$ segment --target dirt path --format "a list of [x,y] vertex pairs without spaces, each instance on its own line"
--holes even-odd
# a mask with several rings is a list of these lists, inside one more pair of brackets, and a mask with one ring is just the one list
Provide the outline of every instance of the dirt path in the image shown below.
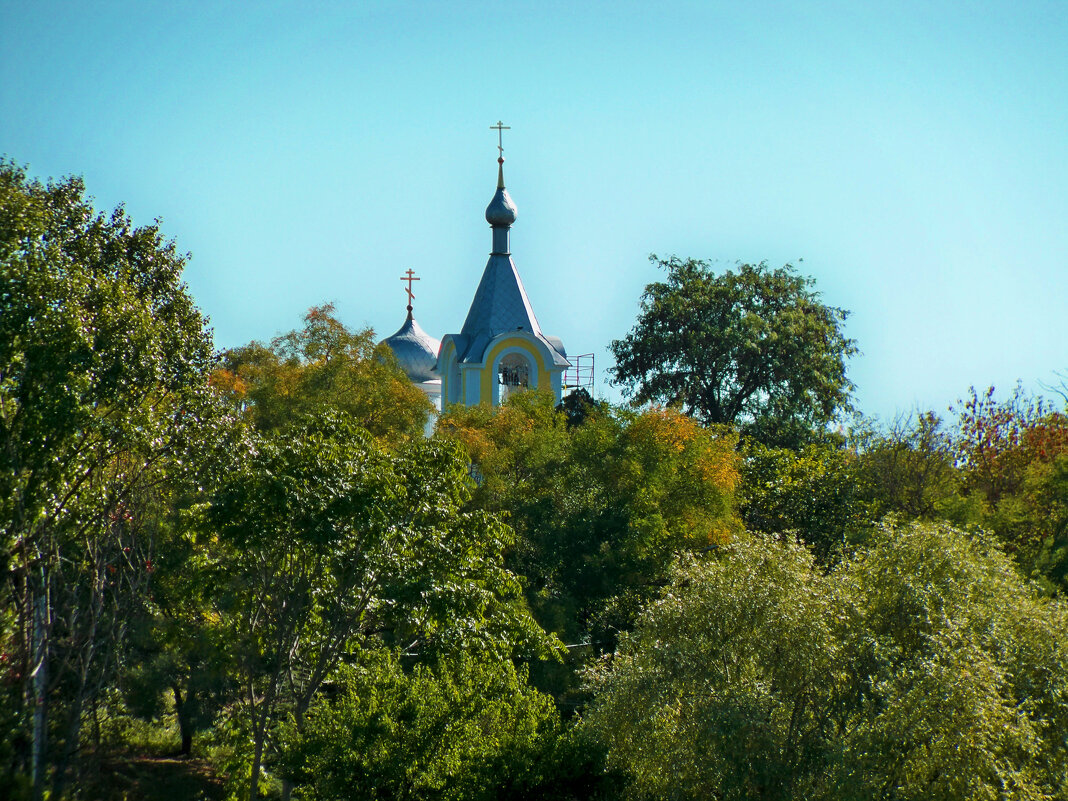
[[222,801],[225,795],[222,783],[207,762],[197,759],[170,757],[131,756],[125,759],[111,759],[103,764],[92,789],[101,801]]

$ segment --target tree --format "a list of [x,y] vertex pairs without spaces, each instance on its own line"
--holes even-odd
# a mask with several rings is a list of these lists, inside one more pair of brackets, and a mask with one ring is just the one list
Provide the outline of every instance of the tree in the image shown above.
[[659,599],[646,608],[634,633],[588,674],[596,697],[584,725],[608,746],[608,764],[632,776],[632,798],[811,799],[1051,798],[1062,794],[1068,774],[1068,627],[1068,610],[1062,602],[1041,597],[991,541],[967,535],[945,525],[927,524],[880,528],[864,548],[828,572],[816,566],[810,553],[799,545],[760,538],[738,540],[705,557],[681,559]]
[[748,531],[798,539],[810,547],[822,563],[835,559],[852,536],[866,527],[869,523],[867,506],[860,499],[861,489],[854,452],[840,443],[828,441],[809,443],[797,449],[769,447],[748,439],[742,446],[742,477],[739,494],[739,512]]
[[215,386],[227,393],[261,431],[277,429],[298,415],[333,409],[351,417],[382,442],[394,445],[411,438],[422,436],[431,407],[426,395],[405,376],[388,346],[376,345],[373,329],[351,331],[337,319],[331,304],[311,308],[304,318],[304,327],[276,337],[268,346],[255,342],[223,353],[223,366],[212,376]]
[[[229,631],[216,611],[211,578],[212,550],[200,546],[189,522],[190,509],[180,509],[173,519],[165,520],[157,539],[150,593],[131,623],[130,654],[118,681],[127,710],[145,721],[163,721],[172,708],[178,724],[182,755],[192,755],[194,733],[208,729],[216,722],[219,712],[235,698],[234,644]],[[218,482],[204,482],[209,488]]]
[[877,520],[889,513],[906,520],[960,519],[954,512],[960,506],[961,481],[956,465],[952,439],[942,426],[940,418],[931,411],[900,417],[881,430],[861,419],[850,433],[850,439],[856,451],[856,490],[868,507],[870,517]]
[[842,328],[848,312],[822,304],[813,279],[797,275],[791,265],[772,270],[764,262],[715,275],[705,261],[672,257],[665,260],[651,259],[667,272],[667,280],[646,285],[636,325],[624,339],[610,343],[617,364],[612,368],[615,382],[639,404],[654,402],[675,406],[704,423],[736,425],[770,444],[789,444],[805,438],[805,431],[829,423],[838,412],[848,410],[852,383],[846,378],[846,360],[856,352],[855,342],[844,335]]
[[1008,399],[997,401],[993,386],[981,394],[972,389],[968,398],[962,402],[952,442],[965,502],[960,504],[955,518],[960,524],[977,525],[994,532],[1025,573],[1051,582],[1051,588],[1068,588],[1068,481],[1068,415],[1048,408],[1041,398],[1028,397],[1018,385]]
[[[639,413],[602,404],[586,405],[580,417],[554,407],[549,393],[526,392],[514,396],[502,407],[451,408],[439,421],[437,436],[463,443],[479,481],[471,502],[475,507],[504,515],[516,532],[516,543],[507,554],[510,568],[525,579],[526,597],[539,623],[571,645],[582,645],[569,651],[573,663],[615,646],[617,634],[631,626],[642,603],[656,593],[674,556],[681,551],[707,549],[729,540],[740,529],[732,507],[738,479],[737,439],[732,432],[706,427],[672,409],[651,408]],[[561,698],[574,684],[572,674],[552,664],[531,669],[535,680]]]
[[403,670],[395,652],[366,653],[359,664],[342,671],[332,697],[320,699],[309,713],[309,722],[301,734],[289,726],[284,732],[283,768],[293,777],[298,797],[326,801],[356,798],[396,800],[434,798],[446,801],[474,801],[496,799],[588,798],[607,781],[585,767],[591,755],[578,753],[550,698],[527,685],[525,670],[515,668],[510,661],[455,655]]
[[200,456],[225,440],[220,428],[225,423],[207,383],[215,358],[206,324],[180,280],[185,259],[154,225],[135,228],[120,206],[111,215],[95,212],[79,178],[44,184],[28,179],[23,168],[0,162],[0,530],[0,558],[8,572],[1,591],[4,614],[13,613],[16,675],[22,689],[19,727],[32,745],[24,769],[32,778],[34,798],[42,797],[50,764],[53,800],[65,795],[71,762],[79,753],[85,708],[112,682],[122,656],[131,613],[142,603],[152,569],[157,502],[165,484],[180,481]]
[[263,759],[273,753],[272,734],[280,722],[290,720],[298,734],[321,688],[343,661],[355,659],[362,650],[390,647],[426,658],[465,650],[510,656],[548,657],[556,648],[523,610],[519,581],[501,563],[511,532],[491,515],[461,509],[468,496],[467,466],[445,443],[420,440],[399,451],[389,452],[347,418],[327,411],[256,438],[241,468],[223,482],[205,513],[200,545],[213,559],[211,597],[228,633],[241,690],[235,725],[247,733],[253,752],[246,755],[247,798],[256,800]]

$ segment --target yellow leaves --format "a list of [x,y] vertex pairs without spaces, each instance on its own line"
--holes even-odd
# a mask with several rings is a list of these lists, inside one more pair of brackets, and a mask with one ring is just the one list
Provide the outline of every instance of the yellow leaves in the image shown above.
[[271,431],[302,414],[334,409],[347,415],[369,431],[380,443],[391,447],[422,434],[431,406],[424,393],[409,381],[388,349],[376,348],[372,329],[351,331],[333,316],[333,306],[327,305],[311,308],[304,319],[304,327],[277,337],[267,346],[256,342],[224,353],[225,370],[217,371],[217,386],[230,391],[240,402],[240,407],[258,428]]
[[239,397],[245,396],[248,389],[247,383],[238,375],[234,372],[225,368],[218,368],[209,375],[209,386],[220,392],[233,394]]
[[636,418],[630,428],[630,434],[637,441],[646,441],[659,447],[673,450],[678,453],[682,453],[686,446],[695,436],[699,426],[693,419],[673,409],[661,407],[655,407]]
[[645,452],[649,465],[681,458],[680,466],[701,483],[713,486],[723,492],[734,493],[740,481],[739,462],[735,449],[737,440],[734,434],[725,429],[704,427],[690,417],[670,408],[655,407],[636,417],[628,428],[627,437],[639,452]]
[[487,431],[465,423],[454,416],[440,418],[437,431],[445,437],[462,445],[472,460],[481,462],[487,458],[494,449],[494,444]]

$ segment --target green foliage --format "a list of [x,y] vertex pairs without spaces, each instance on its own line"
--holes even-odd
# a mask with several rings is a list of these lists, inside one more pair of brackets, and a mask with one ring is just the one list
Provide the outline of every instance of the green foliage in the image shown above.
[[432,408],[424,393],[415,387],[400,368],[388,346],[376,346],[373,330],[350,331],[335,316],[332,304],[309,309],[302,328],[276,337],[268,347],[256,342],[223,353],[224,365],[213,375],[213,383],[232,398],[261,431],[277,430],[299,415],[331,410],[347,415],[385,444],[421,436]]
[[525,676],[509,662],[458,655],[403,671],[395,654],[385,651],[367,655],[358,666],[344,671],[334,691],[316,704],[302,733],[290,726],[284,735],[283,769],[293,777],[297,797],[325,801],[336,799],[438,799],[454,801],[506,798],[588,798],[580,779],[574,795],[576,776],[569,775],[566,736],[551,699],[526,685]]
[[121,208],[108,215],[94,211],[79,179],[44,184],[29,180],[23,170],[5,161],[0,164],[0,525],[0,558],[10,577],[1,588],[3,608],[16,614],[11,654],[18,663],[14,671],[21,685],[20,736],[37,743],[44,762],[17,766],[34,777],[34,796],[43,795],[46,763],[52,765],[52,798],[58,799],[66,793],[69,764],[79,755],[84,708],[110,685],[123,658],[129,622],[143,604],[152,571],[158,514],[172,489],[188,478],[197,462],[225,442],[225,422],[206,383],[214,362],[208,329],[179,278],[185,261],[155,226],[134,227]]
[[868,506],[872,517],[878,519],[890,513],[905,519],[931,520],[949,517],[957,518],[956,510],[960,508],[961,481],[956,467],[953,440],[943,428],[939,417],[930,411],[895,420],[886,431],[877,431],[862,422],[850,434],[857,452],[856,469],[858,490]]
[[[648,286],[635,330],[615,344],[616,378],[640,405],[663,401],[681,408],[623,411],[576,392],[555,409],[548,394],[518,393],[503,408],[452,409],[430,442],[421,437],[430,407],[368,331],[346,330],[327,305],[310,310],[301,329],[229,352],[218,367],[204,321],[180,281],[184,259],[154,226],[135,228],[122,211],[96,213],[77,178],[44,185],[0,161],[0,569],[0,780],[0,794],[36,799],[99,795],[89,760],[120,743],[173,747],[176,721],[184,752],[202,731],[235,795],[309,798],[568,799],[618,797],[624,775],[633,798],[1055,798],[1068,789],[1068,610],[1020,579],[1017,567],[1053,592],[1068,586],[1068,417],[1018,391],[1005,401],[971,391],[950,431],[931,413],[837,442],[824,426],[849,404],[845,364],[856,348],[842,333],[846,312],[822,305],[810,279],[762,264],[714,275],[704,262],[665,259],[666,281]],[[575,691],[571,668],[617,647],[587,672],[590,696]],[[535,620],[573,644],[570,666]],[[568,726],[554,707],[574,707],[593,700]],[[921,522],[871,526],[882,515]],[[742,524],[764,535],[737,539]]]
[[1041,599],[994,546],[938,524],[881,529],[868,546],[827,574],[816,568],[808,551],[797,545],[762,539],[739,540],[707,558],[682,560],[660,599],[646,610],[635,633],[623,639],[618,653],[588,674],[597,695],[585,725],[609,746],[609,764],[629,772],[635,798],[1040,798],[1059,797],[1068,781],[1068,628],[1068,611],[1061,602]]
[[1047,407],[1041,399],[1026,396],[1019,387],[1004,400],[995,399],[993,387],[981,394],[973,391],[960,405],[955,425],[947,429],[931,411],[897,421],[882,432],[861,420],[849,437],[856,454],[854,469],[856,495],[872,520],[891,514],[899,519],[946,520],[965,529],[992,531],[1023,574],[1041,581],[1048,591],[1062,591],[1068,584],[1068,485],[1064,482],[1068,465],[1068,417]]
[[639,404],[652,402],[678,406],[704,423],[737,425],[766,444],[796,444],[807,439],[812,428],[821,428],[848,407],[852,385],[846,377],[846,360],[856,352],[855,343],[841,332],[848,312],[821,304],[813,279],[797,275],[791,265],[772,270],[764,263],[714,275],[705,261],[673,257],[662,260],[650,258],[668,273],[665,281],[647,285],[636,325],[624,339],[612,341],[615,380]]
[[1018,385],[1010,397],[998,402],[991,387],[981,395],[972,389],[969,397],[960,404],[958,422],[952,438],[964,501],[951,517],[962,524],[978,526],[993,532],[1017,561],[1024,573],[1042,579],[1050,589],[1064,590],[1068,584],[1068,490],[1064,479],[1068,456],[1068,415],[1051,410],[1041,400],[1026,395]]
[[503,655],[550,656],[554,647],[522,609],[519,581],[502,566],[502,553],[511,533],[490,515],[460,508],[469,499],[466,466],[448,445],[421,440],[396,454],[385,450],[348,419],[329,414],[303,420],[272,435],[257,438],[241,469],[222,484],[205,516],[202,543],[211,558],[212,601],[226,628],[242,690],[239,709],[252,739],[249,798],[255,798],[260,764],[275,724],[286,717],[300,723],[321,688],[344,658],[364,648],[389,644],[424,655],[469,651]]
[[178,722],[181,754],[192,755],[194,733],[208,730],[215,724],[221,711],[234,695],[234,677],[233,642],[218,616],[213,614],[206,554],[195,552],[192,536],[184,532],[163,539],[162,547],[158,548],[152,585],[152,597],[132,626],[130,656],[119,680],[128,712],[143,721],[160,721],[173,709]]
[[746,528],[751,531],[799,539],[813,549],[820,560],[825,562],[836,556],[853,534],[867,525],[868,511],[860,496],[861,485],[854,453],[840,444],[831,442],[813,443],[796,450],[768,447],[749,439],[743,448],[742,479],[739,495],[739,510]]
[[553,408],[551,396],[531,392],[519,394],[501,408],[451,409],[438,423],[439,436],[464,443],[480,479],[472,501],[475,507],[506,514],[518,537],[509,559],[514,570],[527,579],[527,596],[541,624],[571,641],[591,639],[600,647],[612,648],[616,631],[629,626],[640,601],[654,591],[673,555],[680,550],[704,548],[729,538],[736,529],[731,500],[738,479],[733,435],[703,428],[689,418],[670,410],[654,409],[638,414],[613,409],[605,405],[587,405],[580,419]]

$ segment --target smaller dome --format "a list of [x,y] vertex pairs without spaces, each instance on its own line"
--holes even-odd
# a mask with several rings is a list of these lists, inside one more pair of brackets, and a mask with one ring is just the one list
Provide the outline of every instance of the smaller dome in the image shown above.
[[503,171],[503,157],[498,159],[499,169],[497,190],[486,210],[486,219],[493,227],[508,227],[517,220],[517,209],[504,186]]
[[393,352],[401,367],[413,382],[421,383],[438,378],[436,368],[440,342],[423,331],[415,320],[409,307],[406,321],[396,333],[384,340]]
[[486,209],[486,220],[493,226],[509,226],[517,220],[517,209],[505,188],[500,187]]

